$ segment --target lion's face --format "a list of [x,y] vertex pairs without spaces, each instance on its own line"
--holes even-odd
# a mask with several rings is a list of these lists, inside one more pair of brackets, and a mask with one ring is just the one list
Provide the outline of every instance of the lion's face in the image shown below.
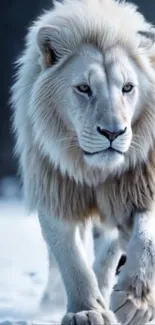
[[[88,167],[99,168],[107,167],[109,171],[116,170],[122,165],[129,150],[134,145],[133,132],[134,125],[141,115],[144,105],[145,91],[147,87],[145,76],[141,72],[139,67],[133,59],[123,47],[114,46],[102,52],[93,45],[82,44],[75,52],[68,56],[63,56],[60,49],[60,60],[56,55],[53,59],[57,62],[52,66],[48,66],[44,68],[37,80],[33,89],[33,96],[31,100],[31,111],[36,131],[36,135],[47,153],[51,156],[55,164],[58,164],[64,153],[68,157],[72,151],[72,159],[82,159]],[[45,38],[46,30],[46,26],[43,30]],[[55,46],[59,46],[58,41]]]
[[111,164],[115,166],[123,162],[125,153],[129,150],[132,138],[132,123],[137,117],[138,111],[139,96],[138,79],[133,62],[124,51],[118,48],[113,48],[102,55],[98,52],[93,51],[92,48],[84,47],[79,56],[74,58],[72,62],[70,77],[70,81],[68,85],[68,89],[65,95],[67,98],[66,102],[68,102],[67,109],[68,118],[71,120],[78,138],[79,146],[83,154],[84,159],[88,165],[95,166],[102,166],[106,164]]

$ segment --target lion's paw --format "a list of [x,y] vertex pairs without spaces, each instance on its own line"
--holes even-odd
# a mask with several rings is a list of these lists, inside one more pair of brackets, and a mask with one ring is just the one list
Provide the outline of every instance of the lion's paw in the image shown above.
[[114,315],[111,311],[106,311],[102,313],[97,311],[83,311],[75,314],[73,313],[69,313],[65,315],[62,321],[61,325],[97,325],[95,324],[102,325],[117,325],[118,323]]
[[154,319],[155,315],[155,303],[154,299],[150,296],[149,295],[148,300],[138,299],[134,297],[131,293],[124,291],[118,290],[117,286],[116,286],[112,294],[111,299],[111,308],[115,314],[119,322],[120,322],[124,325],[132,325],[134,324],[139,325],[143,325]]

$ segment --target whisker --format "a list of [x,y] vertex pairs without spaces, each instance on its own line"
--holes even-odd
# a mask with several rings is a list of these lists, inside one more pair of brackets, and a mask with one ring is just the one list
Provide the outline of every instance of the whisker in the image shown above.
[[96,136],[91,133],[89,133],[85,131],[82,132],[84,133],[82,133],[85,138],[88,138],[94,140],[98,140],[98,136]]
[[134,151],[137,151],[140,152],[138,151],[143,149],[132,145],[131,144],[130,149]]
[[64,149],[68,149],[66,150],[71,149],[75,149],[79,150],[79,147],[77,146],[71,145],[67,145],[62,148]]
[[141,135],[135,134],[134,133],[133,138],[134,140],[139,139],[141,139]]
[[[90,145],[94,146],[98,146],[102,147],[103,146],[103,142],[99,141],[100,142],[93,141],[89,141],[85,139],[83,140],[82,141],[82,142],[87,144]],[[84,141],[85,140],[87,141]]]
[[63,142],[64,141],[77,142],[77,139],[76,138],[68,137],[63,137],[65,138],[61,138],[60,141]]
[[142,145],[134,141],[132,141],[132,145],[139,147],[141,150],[143,148]]

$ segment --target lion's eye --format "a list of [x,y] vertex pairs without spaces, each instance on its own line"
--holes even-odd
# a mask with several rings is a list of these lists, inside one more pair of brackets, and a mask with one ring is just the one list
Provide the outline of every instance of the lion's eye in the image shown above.
[[126,83],[122,89],[123,94],[124,93],[128,93],[132,91],[134,87],[132,83],[127,83],[127,85]]
[[76,87],[76,88],[79,92],[87,94],[90,96],[92,92],[90,87],[88,86],[90,85],[85,84],[81,84],[77,86]]

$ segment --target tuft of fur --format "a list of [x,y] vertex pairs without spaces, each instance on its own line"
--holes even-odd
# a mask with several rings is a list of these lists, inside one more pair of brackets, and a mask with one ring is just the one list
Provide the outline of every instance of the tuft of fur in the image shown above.
[[[130,202],[129,215],[134,207],[138,210],[147,209],[154,195],[155,176],[154,171],[155,151],[154,153],[155,130],[155,75],[153,70],[155,63],[155,45],[143,45],[143,36],[138,34],[138,30],[151,31],[152,27],[137,10],[136,6],[123,1],[105,0],[66,0],[62,3],[55,3],[55,8],[43,14],[31,27],[26,38],[26,47],[17,63],[17,69],[16,80],[12,89],[12,98],[14,129],[16,136],[16,152],[19,157],[21,173],[23,178],[26,202],[29,210],[37,209],[40,205],[45,206],[48,211],[54,211],[55,216],[76,221],[88,218],[91,211],[97,211],[102,215],[107,215],[110,202],[112,211],[119,204],[124,211],[126,203]],[[44,95],[47,84],[46,70],[50,64],[49,52],[42,56],[38,44],[38,32],[40,28],[48,25],[55,26],[61,29],[63,36],[63,52],[57,53],[59,61],[65,64],[65,59],[71,57],[82,44],[90,44],[96,47],[102,53],[109,48],[120,46],[127,49],[138,68],[146,76],[148,88],[142,90],[145,100],[142,114],[133,126],[133,142],[131,147],[125,155],[125,162],[111,174],[108,168],[88,168],[84,161],[76,139],[74,139],[74,133],[70,138],[70,132],[61,118],[51,93],[50,108]],[[34,94],[39,78],[43,78],[38,97],[34,99]],[[99,203],[99,197],[103,201],[102,196],[108,198],[108,203],[104,200],[107,207],[102,210]],[[42,110],[38,119],[38,109],[42,104]],[[59,63],[52,69],[59,69]],[[47,90],[48,94],[52,91],[49,86]],[[59,97],[59,89],[55,90]],[[72,146],[76,146],[76,150],[72,150]],[[59,41],[54,45],[59,47]],[[106,186],[102,185],[106,181]]]

